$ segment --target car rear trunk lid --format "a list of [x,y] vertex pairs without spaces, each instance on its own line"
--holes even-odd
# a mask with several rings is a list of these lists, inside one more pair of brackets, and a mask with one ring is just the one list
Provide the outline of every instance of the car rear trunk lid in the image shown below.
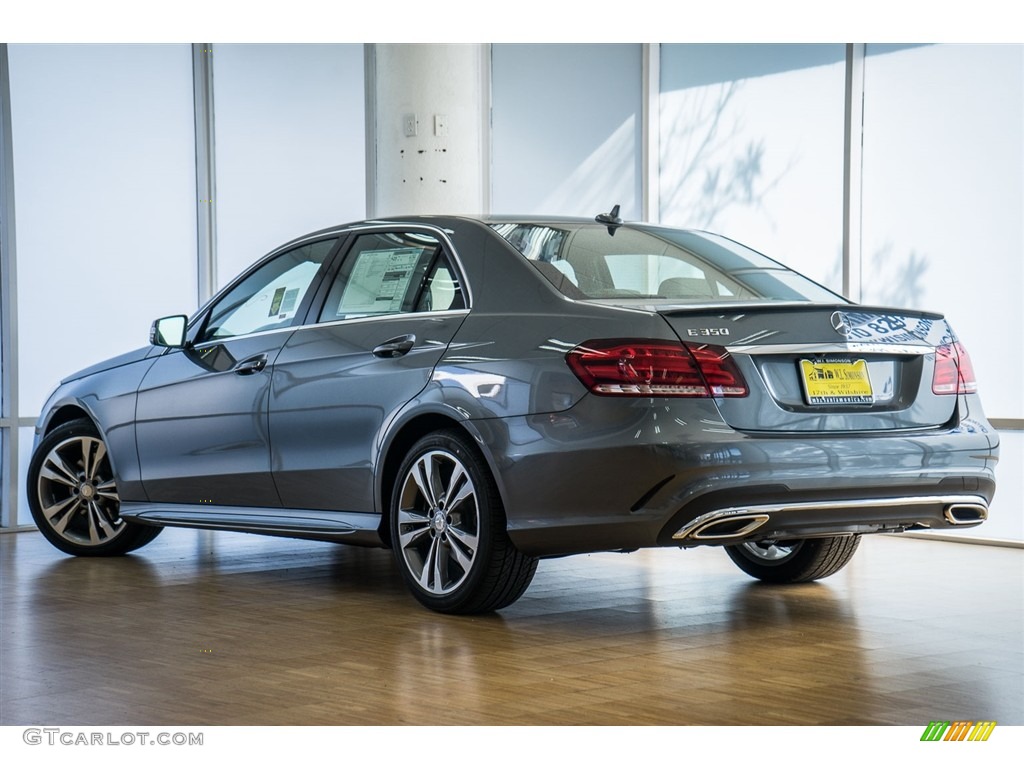
[[744,304],[724,313],[722,307],[652,306],[688,346],[708,344],[726,348],[747,380],[750,391],[748,398],[719,398],[719,409],[728,426],[744,431],[821,432],[908,430],[938,427],[952,420],[958,397],[932,392],[937,349],[956,340],[941,314],[851,305],[793,304]]

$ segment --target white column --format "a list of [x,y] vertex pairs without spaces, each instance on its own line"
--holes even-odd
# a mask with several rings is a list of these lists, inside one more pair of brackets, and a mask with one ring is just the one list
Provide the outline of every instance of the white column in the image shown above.
[[409,214],[489,212],[490,52],[489,45],[412,44],[377,44],[368,49],[368,116],[372,124],[368,133],[368,216],[379,217]]
[[843,227],[843,239],[842,294],[856,302],[862,301],[862,258],[861,243],[862,209],[861,203],[864,81],[864,62],[866,45],[862,43],[846,45],[846,74],[844,144]]
[[660,222],[660,44],[642,44],[642,126],[641,130],[642,154],[642,175],[641,186],[642,194],[641,217],[644,222]]
[[216,175],[215,152],[213,49],[212,43],[192,43],[194,112],[196,155],[197,229],[197,282],[198,304],[202,305],[214,294],[217,285],[216,260]]

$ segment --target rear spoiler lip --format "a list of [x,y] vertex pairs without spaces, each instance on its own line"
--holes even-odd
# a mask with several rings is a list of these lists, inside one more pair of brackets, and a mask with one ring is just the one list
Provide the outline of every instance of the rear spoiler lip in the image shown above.
[[839,353],[879,353],[905,356],[930,354],[935,352],[935,347],[926,343],[914,344],[839,341],[832,343],[778,344],[743,344],[725,346],[728,353],[752,355],[765,354],[781,355],[785,354],[802,355],[823,355]]
[[750,311],[761,313],[774,311],[781,312],[819,312],[840,311],[852,313],[891,315],[939,320],[945,320],[944,314],[928,311],[871,305],[832,303],[786,302],[738,302],[734,303],[709,303],[688,305],[684,307],[676,304],[658,308],[655,304],[650,305],[654,311],[666,317],[681,317],[706,314],[710,311],[718,314],[743,315]]

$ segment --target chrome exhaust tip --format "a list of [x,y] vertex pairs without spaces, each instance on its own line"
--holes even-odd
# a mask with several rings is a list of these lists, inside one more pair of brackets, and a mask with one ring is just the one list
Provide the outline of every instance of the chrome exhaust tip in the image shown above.
[[976,503],[956,503],[945,506],[944,513],[945,519],[952,525],[971,525],[978,524],[987,520],[988,514],[988,508],[984,504]]
[[764,525],[770,519],[769,515],[761,513],[749,513],[744,510],[712,513],[699,517],[686,526],[675,533],[672,538],[676,540],[696,540],[700,541],[730,539],[743,537]]

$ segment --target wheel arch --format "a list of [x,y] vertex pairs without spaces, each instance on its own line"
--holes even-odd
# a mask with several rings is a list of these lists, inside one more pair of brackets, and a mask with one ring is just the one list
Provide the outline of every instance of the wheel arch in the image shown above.
[[65,404],[56,409],[49,417],[43,430],[42,435],[48,434],[63,425],[79,419],[85,418],[90,420],[96,428],[103,435],[96,418],[83,407],[77,404]]
[[400,466],[412,446],[423,437],[436,431],[451,430],[460,432],[476,446],[496,481],[503,497],[500,475],[495,471],[495,465],[482,437],[470,421],[456,419],[450,414],[437,411],[428,411],[412,416],[398,426],[388,438],[382,448],[377,481],[377,491],[378,507],[381,511],[378,533],[387,548],[392,546],[389,522],[390,502]]
[[133,456],[123,457],[120,452],[112,449],[111,442],[102,422],[90,409],[77,400],[68,400],[50,409],[45,419],[41,419],[42,429],[36,433],[33,452],[38,445],[39,441],[57,429],[76,420],[83,419],[88,420],[96,430],[99,436],[107,446],[108,456],[114,476],[120,488],[125,479],[122,473],[122,458],[130,466]]

